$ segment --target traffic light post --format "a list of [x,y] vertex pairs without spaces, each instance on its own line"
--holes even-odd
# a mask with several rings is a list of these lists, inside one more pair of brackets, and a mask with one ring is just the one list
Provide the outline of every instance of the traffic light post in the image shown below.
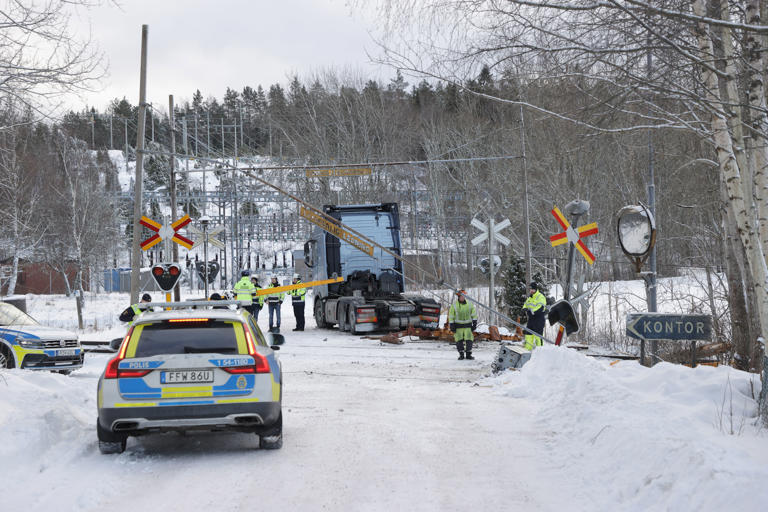
[[156,283],[162,290],[166,292],[166,302],[172,302],[171,292],[177,283],[181,275],[181,267],[176,263],[160,263],[155,265],[151,269],[151,273]]

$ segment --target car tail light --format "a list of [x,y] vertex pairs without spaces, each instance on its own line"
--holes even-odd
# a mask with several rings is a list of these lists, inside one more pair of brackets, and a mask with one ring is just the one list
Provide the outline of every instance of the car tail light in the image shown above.
[[118,377],[118,366],[121,360],[119,355],[113,358],[108,362],[104,376],[105,379],[114,379]]
[[439,315],[440,309],[439,307],[423,307],[422,310],[425,314]]
[[138,378],[143,377],[150,373],[153,370],[145,370],[123,369],[118,368],[117,373],[118,371],[118,378]]
[[132,335],[133,327],[131,327],[122,342],[117,355],[108,362],[106,368],[104,376],[105,379],[114,379],[123,375],[119,375],[118,367],[120,362],[124,359],[127,348],[128,341]]
[[371,308],[356,308],[356,323],[373,323],[377,322],[377,319],[375,309]]
[[230,374],[248,374],[257,373],[254,366],[238,366],[234,367],[226,367],[220,368]]
[[[255,361],[251,372],[229,372],[232,373],[269,373],[270,369],[269,364],[265,356],[256,351],[256,347],[249,328],[245,324],[243,327],[245,334],[249,355],[253,357]],[[239,367],[231,367],[235,369]]]
[[197,323],[208,322],[210,318],[183,318],[179,319],[171,319],[167,320],[167,322],[172,323]]

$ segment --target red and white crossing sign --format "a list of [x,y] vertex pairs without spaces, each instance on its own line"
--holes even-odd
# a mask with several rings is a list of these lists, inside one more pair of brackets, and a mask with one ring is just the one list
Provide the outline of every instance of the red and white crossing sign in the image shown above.
[[140,243],[141,250],[147,250],[155,245],[164,239],[170,238],[174,242],[188,249],[193,246],[193,241],[177,233],[178,230],[181,229],[191,222],[189,215],[186,215],[169,225],[163,225],[145,216],[140,219],[140,224],[157,233]]
[[592,223],[584,225],[574,229],[556,205],[551,212],[561,226],[565,231],[555,235],[550,236],[551,245],[555,247],[569,242],[574,244],[576,248],[591,266],[595,262],[595,257],[584,243],[582,239],[598,233],[597,223]]

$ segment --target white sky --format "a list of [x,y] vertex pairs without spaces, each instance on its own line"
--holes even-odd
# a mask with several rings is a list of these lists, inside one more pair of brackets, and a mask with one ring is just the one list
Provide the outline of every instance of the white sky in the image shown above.
[[89,21],[93,40],[98,44],[108,60],[109,76],[103,81],[103,90],[67,102],[73,110],[80,110],[87,104],[103,110],[112,99],[126,97],[133,105],[138,103],[141,25],[149,25],[147,96],[149,101],[167,111],[168,95],[173,93],[176,103],[189,99],[198,87],[206,98],[212,94],[220,100],[228,86],[240,92],[245,85],[255,87],[260,84],[266,89],[273,83],[287,84],[289,75],[297,74],[301,77],[311,72],[329,68],[358,70],[371,78],[383,80],[396,72],[369,63],[366,50],[373,52],[375,47],[360,19],[354,20],[343,0],[122,0],[120,7],[105,5],[86,11],[82,10],[71,19],[73,29],[87,35]]

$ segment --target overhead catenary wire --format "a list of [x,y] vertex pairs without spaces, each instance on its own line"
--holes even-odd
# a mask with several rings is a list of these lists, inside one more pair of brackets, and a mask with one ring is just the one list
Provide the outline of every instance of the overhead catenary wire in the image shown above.
[[143,153],[156,155],[173,156],[184,159],[189,159],[212,162],[221,166],[214,169],[194,169],[187,171],[176,171],[180,172],[193,172],[228,171],[232,170],[241,171],[286,170],[286,171],[297,170],[334,169],[357,167],[383,167],[413,165],[427,165],[441,163],[455,163],[464,162],[509,160],[521,158],[517,155],[503,155],[480,157],[474,157],[447,159],[421,160],[413,160],[336,164],[323,165],[319,164],[308,164],[304,165],[298,164],[274,166],[246,166],[240,167],[222,163],[220,159],[201,157],[193,157],[183,154],[144,149]]
[[[378,248],[384,252],[395,258],[402,263],[411,267],[419,271],[440,286],[446,286],[454,292],[458,292],[458,289],[449,284],[431,272],[422,268],[414,262],[409,261],[387,248],[354,229],[322,211],[320,209],[278,186],[271,183],[258,176],[254,175],[250,170],[240,168],[236,170],[241,172],[266,186],[272,188],[299,203],[330,222],[352,233],[368,243]],[[466,295],[467,299],[484,309],[499,316],[499,317],[520,328],[524,331],[539,337],[543,340],[551,344],[555,344],[555,342],[517,322],[506,315],[481,303],[470,296]]]
[[[359,238],[393,257],[405,265],[409,265],[439,286],[445,286],[455,293],[459,290],[447,283],[440,277],[399,255],[363,234],[322,211],[321,209],[255,174],[254,171],[273,170],[318,169],[358,167],[379,167],[399,165],[421,165],[439,163],[493,160],[507,160],[519,158],[516,154],[504,156],[474,157],[468,158],[408,161],[355,163],[322,165],[259,166],[239,167],[226,164],[216,170],[223,171],[234,171],[239,172],[291,199],[328,221],[359,237]],[[555,344],[555,342],[532,330],[502,313],[486,305],[466,294],[466,298],[475,304],[504,320],[530,334],[537,336],[548,343]],[[144,154],[155,154],[190,159],[189,155],[143,149]],[[197,160],[214,162],[221,165],[220,160],[197,156]]]

